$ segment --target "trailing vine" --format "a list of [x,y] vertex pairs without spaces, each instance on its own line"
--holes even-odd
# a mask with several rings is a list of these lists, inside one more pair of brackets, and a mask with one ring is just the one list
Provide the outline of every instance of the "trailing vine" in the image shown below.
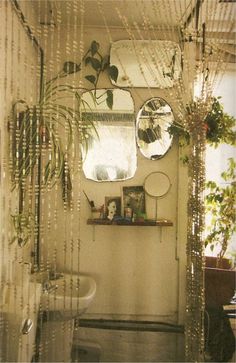
[[[208,144],[216,148],[222,143],[225,143],[231,145],[235,145],[236,133],[235,128],[236,122],[235,118],[231,116],[224,112],[223,106],[219,101],[221,97],[213,97],[211,101],[209,112],[207,113],[204,121],[204,125],[206,133],[206,140]],[[187,128],[180,123],[175,120],[172,125],[168,129],[169,133],[177,137],[179,141],[179,145],[182,149],[190,144],[190,134]],[[197,103],[194,102],[186,108],[189,115],[192,113],[196,107]],[[184,163],[188,162],[188,155],[183,155],[182,160]]]

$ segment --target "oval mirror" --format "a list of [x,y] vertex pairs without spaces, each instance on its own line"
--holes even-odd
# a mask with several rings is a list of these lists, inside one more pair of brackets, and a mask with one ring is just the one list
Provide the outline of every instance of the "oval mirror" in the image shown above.
[[143,156],[151,160],[156,160],[162,158],[167,152],[170,148],[172,143],[173,136],[168,132],[168,129],[174,121],[174,116],[171,108],[167,102],[163,98],[156,97],[147,101],[143,106],[138,113],[137,117],[136,128],[136,138],[139,149]]

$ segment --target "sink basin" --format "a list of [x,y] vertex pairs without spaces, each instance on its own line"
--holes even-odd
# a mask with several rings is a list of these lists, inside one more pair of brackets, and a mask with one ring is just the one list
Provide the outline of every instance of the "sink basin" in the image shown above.
[[42,309],[51,312],[55,312],[59,313],[61,318],[66,319],[73,319],[85,312],[91,303],[95,295],[96,291],[96,284],[95,280],[91,277],[86,275],[80,274],[79,276],[75,275],[67,274],[61,274],[59,278],[53,278],[53,280],[49,280],[43,284],[43,292],[41,296],[41,303]]

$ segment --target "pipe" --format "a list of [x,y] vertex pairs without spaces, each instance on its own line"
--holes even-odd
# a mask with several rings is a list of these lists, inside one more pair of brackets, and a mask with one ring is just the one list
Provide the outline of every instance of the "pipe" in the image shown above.
[[[39,101],[40,101],[42,97],[43,89],[43,83],[44,61],[44,52],[37,39],[33,34],[33,33],[25,18],[25,17],[17,0],[11,0],[13,6],[16,12],[16,13],[20,20],[24,29],[25,29],[26,33],[30,39],[36,46],[39,50],[40,56],[40,80]],[[36,218],[37,222],[37,235],[36,239],[37,241],[34,246],[34,250],[32,256],[34,259],[34,270],[38,270],[40,261],[39,257],[40,249],[40,216],[41,186],[40,188],[41,182],[41,156],[39,156],[37,174],[37,181],[39,188],[37,198],[36,208],[37,214]],[[19,207],[22,208],[22,200],[23,196],[20,191],[19,202]]]

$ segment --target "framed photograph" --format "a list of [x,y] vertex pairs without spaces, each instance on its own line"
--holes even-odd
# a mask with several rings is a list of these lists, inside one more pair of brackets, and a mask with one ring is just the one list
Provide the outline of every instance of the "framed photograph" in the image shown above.
[[143,186],[130,186],[128,187],[123,187],[123,202],[124,208],[129,207],[132,209],[133,213],[137,214],[137,215],[141,213],[145,213],[145,192]]
[[112,220],[116,217],[120,217],[121,215],[121,197],[116,197],[116,196],[114,197],[105,197],[105,218]]

